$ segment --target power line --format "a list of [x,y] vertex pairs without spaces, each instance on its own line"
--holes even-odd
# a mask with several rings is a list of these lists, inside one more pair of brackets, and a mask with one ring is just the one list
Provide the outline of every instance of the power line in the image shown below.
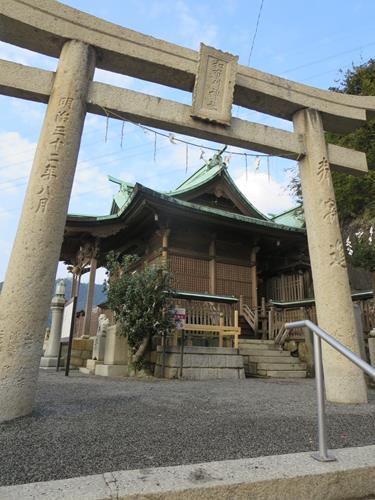
[[[12,184],[11,185],[1,188],[0,187],[0,192],[9,190],[27,185],[28,175],[14,179],[10,179],[3,182],[0,182],[0,186],[8,184]],[[75,173],[75,176],[81,172],[88,171],[99,167],[94,163],[88,166],[79,168],[78,167]],[[144,151],[128,156],[126,159],[136,156],[142,155],[148,153],[148,151]],[[116,158],[104,164],[105,165],[100,164],[100,166],[105,166],[114,163],[120,160]],[[90,159],[80,160],[80,162],[88,162],[93,159],[97,159],[103,157],[107,157],[107,155],[104,155]],[[163,150],[171,147],[171,145],[167,145],[159,148],[159,150]],[[20,180],[26,180],[26,182],[22,182],[17,184],[13,184],[12,183]],[[120,154],[121,153],[115,153],[115,155]],[[113,156],[112,154],[108,156]]]
[[[0,164],[0,171],[1,171],[10,167],[21,165],[32,162],[33,158],[29,157],[31,158],[24,160],[15,162],[8,164]],[[23,152],[17,152],[16,155],[17,156],[21,154],[24,154],[28,152],[34,152],[37,146],[36,143],[33,147],[28,149]],[[98,143],[98,141],[96,140],[84,145],[83,148],[84,149]],[[95,130],[89,132],[83,136],[84,140],[87,136],[91,136],[94,132],[98,132]],[[145,145],[143,144],[139,144],[141,145],[131,146],[126,150],[142,147]],[[130,132],[134,134],[135,131]],[[117,153],[119,154],[122,152],[120,151]],[[113,154],[118,154],[115,152],[113,152]],[[81,160],[84,161],[88,161],[86,160]]]
[[367,47],[375,45],[375,41],[370,43],[366,44],[349,50],[338,53],[313,61],[309,63],[304,64],[300,66],[289,69],[281,73],[282,75],[290,73],[313,65],[333,59],[340,56],[348,54]]
[[[94,194],[98,192],[106,191],[108,189],[108,185],[107,187],[97,189],[93,189],[86,191],[78,193],[73,194],[70,199],[74,199],[89,194]],[[0,211],[0,216],[6,214],[18,211],[22,209],[22,206],[18,207],[10,210]],[[160,172],[159,173],[167,171],[171,174],[172,173],[180,172],[181,168],[177,169],[171,170],[170,169],[166,169]],[[143,182],[155,176],[153,175],[155,174],[144,177],[143,178]],[[195,164],[192,168],[196,168],[199,165]],[[23,183],[24,186],[28,183]]]
[[254,47],[255,41],[257,35],[260,19],[264,1],[265,0],[261,0],[261,2],[258,14],[255,31],[253,37],[249,54],[247,65],[248,67],[250,64],[250,62]]
[[[257,20],[256,25],[251,44],[247,63],[247,66],[249,66],[254,47],[255,41],[257,35],[260,19],[263,6],[264,0],[261,0],[260,8],[259,8]],[[241,109],[239,105],[237,105],[237,108],[236,115],[238,118],[240,117]]]

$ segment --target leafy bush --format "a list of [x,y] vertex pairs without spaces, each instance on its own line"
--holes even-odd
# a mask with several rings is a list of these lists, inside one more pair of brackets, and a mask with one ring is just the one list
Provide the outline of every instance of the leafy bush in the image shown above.
[[107,292],[109,306],[113,311],[120,330],[120,335],[125,335],[133,352],[133,363],[138,367],[142,364],[142,360],[152,337],[158,334],[167,334],[173,326],[169,311],[170,294],[172,290],[170,283],[170,274],[161,267],[150,265],[141,270],[137,269],[140,259],[136,256],[126,256],[121,258],[112,251],[107,257],[108,280],[105,285]]

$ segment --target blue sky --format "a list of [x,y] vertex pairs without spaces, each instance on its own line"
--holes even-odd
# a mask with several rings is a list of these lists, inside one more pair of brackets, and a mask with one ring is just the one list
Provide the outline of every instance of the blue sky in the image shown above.
[[[374,55],[375,47],[374,21],[375,17],[375,2],[371,0],[348,1],[328,0],[264,0],[258,31],[250,62],[252,67],[310,85],[326,89],[335,84],[340,77],[340,70],[365,62]],[[115,187],[105,179],[108,174],[164,191],[173,189],[202,164],[200,148],[189,148],[188,170],[186,175],[185,146],[171,144],[168,139],[158,138],[156,156],[154,162],[154,136],[130,124],[125,124],[123,143],[121,148],[121,122],[109,120],[106,142],[106,119],[98,116],[87,115],[69,212],[73,213],[96,214],[108,214]],[[68,0],[65,4],[137,31],[197,50],[201,41],[207,44],[238,55],[241,64],[247,64],[261,0],[179,0],[172,2],[165,0]],[[0,96],[0,281],[3,280],[17,225],[29,173],[45,110],[45,105]],[[271,178],[268,177],[266,161],[262,160],[258,172],[255,168],[255,159],[248,161],[249,176],[246,182],[244,156],[231,156],[229,164],[229,171],[245,195],[261,210],[267,213],[281,211],[292,206],[293,202],[285,188],[288,182],[288,169],[295,166],[294,162],[274,158],[270,160]],[[134,79],[97,70],[94,79],[187,103],[192,102],[190,94]],[[4,44],[0,42],[0,58],[51,70],[56,68],[57,60]],[[289,129],[291,123],[234,107],[233,114],[249,120]],[[61,264],[57,275],[64,277],[67,273]],[[192,138],[192,142],[205,145],[213,144]],[[99,272],[98,281],[102,280],[103,274]]]

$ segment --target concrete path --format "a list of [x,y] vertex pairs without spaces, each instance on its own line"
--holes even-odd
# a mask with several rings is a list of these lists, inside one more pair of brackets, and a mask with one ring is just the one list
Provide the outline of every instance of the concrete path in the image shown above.
[[[186,381],[115,379],[82,376],[74,371],[68,379],[60,372],[42,372],[40,376],[37,402],[33,415],[0,425],[0,486],[68,478],[114,471],[247,458],[316,450],[316,410],[314,381],[305,379],[283,381],[252,379],[190,382]],[[370,405],[328,405],[329,448],[375,445],[375,390],[370,390]]]
[[111,500],[115,499],[138,500],[250,500],[373,500],[375,493],[375,445],[366,447],[332,450],[338,461],[326,463],[317,462],[311,458],[310,453],[302,453],[178,466],[109,472],[101,474],[69,479],[0,487],[0,500],[39,500],[44,497],[50,500]]

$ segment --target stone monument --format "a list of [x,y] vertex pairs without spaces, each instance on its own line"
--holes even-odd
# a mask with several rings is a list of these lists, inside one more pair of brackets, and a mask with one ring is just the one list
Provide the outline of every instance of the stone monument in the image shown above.
[[99,364],[103,364],[104,362],[106,341],[109,324],[109,320],[105,314],[100,314],[98,320],[98,324],[97,335],[94,337],[92,337],[93,341],[93,347],[92,358],[87,360],[86,367],[79,370],[86,374],[95,373],[95,367]]
[[105,352],[102,364],[96,364],[95,369],[95,375],[107,376],[111,376],[115,377],[120,376],[128,376],[128,348],[127,337],[118,334],[118,327],[115,325],[108,328],[105,343]]
[[63,279],[57,283],[56,292],[51,304],[51,311],[52,315],[51,326],[47,347],[43,357],[41,358],[40,367],[45,368],[57,367],[58,356],[60,344],[63,317],[65,301],[65,285]]

